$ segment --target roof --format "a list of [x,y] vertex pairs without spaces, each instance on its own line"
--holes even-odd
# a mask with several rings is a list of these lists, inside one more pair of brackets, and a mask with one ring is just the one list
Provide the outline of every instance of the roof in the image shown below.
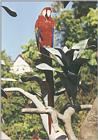
[[20,56],[26,63],[27,63],[24,59],[21,54],[19,54],[14,61],[15,63],[16,61]]
[[21,55],[18,55],[14,62],[12,67],[10,68],[10,72],[17,74],[22,74],[26,72],[32,72],[33,71],[29,64],[27,63]]
[[18,55],[15,60],[13,64],[13,66],[16,65],[16,62],[19,61],[19,57],[22,62],[23,65],[23,62],[25,66],[26,65],[30,67],[30,66],[26,60],[21,56],[23,55]]

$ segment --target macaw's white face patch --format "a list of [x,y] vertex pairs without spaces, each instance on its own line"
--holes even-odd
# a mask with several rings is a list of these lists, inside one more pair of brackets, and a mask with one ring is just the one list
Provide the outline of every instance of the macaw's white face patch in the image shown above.
[[42,12],[42,14],[45,18],[46,13],[46,9],[45,8]]
[[51,10],[47,10],[47,16],[50,17],[51,15]]

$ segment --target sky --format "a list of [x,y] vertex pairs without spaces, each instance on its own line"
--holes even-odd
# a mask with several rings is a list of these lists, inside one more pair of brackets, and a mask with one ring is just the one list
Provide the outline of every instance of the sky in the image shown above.
[[[34,30],[36,19],[37,21],[38,16],[43,8],[49,6],[47,7],[51,6],[52,2],[48,2],[50,1],[46,2],[2,2],[2,5],[7,6],[17,12],[17,17],[12,17],[6,13],[4,9],[2,9],[2,28],[2,50],[5,50],[8,56],[10,56],[13,61],[19,54],[21,54],[22,50],[21,46],[27,44],[30,39],[35,39],[35,34]],[[70,6],[71,5],[67,6],[70,7]]]

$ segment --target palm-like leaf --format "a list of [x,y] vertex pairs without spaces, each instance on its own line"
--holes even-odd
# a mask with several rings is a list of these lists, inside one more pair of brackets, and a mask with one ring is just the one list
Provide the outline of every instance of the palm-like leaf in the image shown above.
[[57,49],[60,53],[62,57],[62,61],[64,65],[69,66],[72,61],[73,61],[74,51],[79,49],[71,49],[69,50],[65,53],[62,49],[58,48]]
[[92,65],[88,63],[87,65],[88,65],[90,72],[90,73],[95,75],[96,77],[97,75],[97,68],[98,66],[96,65]]
[[79,82],[79,91],[81,88],[84,94],[85,95],[89,94],[91,90],[92,85],[85,82],[86,81],[83,81]]
[[2,6],[2,7],[10,16],[15,17],[17,16],[17,13],[11,9],[5,6]]
[[65,88],[67,92],[68,96],[71,101],[71,102],[75,102],[75,101],[77,94],[77,89],[79,85],[79,76],[75,75],[67,74],[66,76],[65,73],[61,73],[59,72],[56,74],[60,77],[62,84]]
[[88,63],[89,59],[83,58],[79,58],[77,59],[76,59],[73,61],[72,62],[68,68],[69,71],[73,73],[78,74],[81,66],[82,66]]
[[7,99],[7,95],[3,89],[1,87],[1,96],[2,96]]
[[73,60],[74,59],[79,58],[84,51],[87,46],[88,40],[89,39],[84,39],[86,40],[83,40],[78,43],[74,45],[73,45],[72,49],[79,49],[79,51],[75,51],[74,56]]
[[57,49],[51,48],[46,48],[48,47],[44,48],[50,53],[53,55],[59,56],[61,59],[61,55],[60,53]]
[[[63,71],[63,72],[58,71],[53,68],[52,67],[48,65],[43,63],[44,64],[40,64],[37,66],[36,67],[41,70],[48,70],[57,72],[57,76],[61,79],[62,84],[65,88],[67,92],[68,96],[72,103],[76,101],[75,100],[77,95],[77,90],[79,86],[79,82],[80,78],[79,71],[81,67],[82,65],[83,67],[83,65],[88,63],[89,59],[84,58],[80,58],[81,54],[85,49],[87,45],[88,39],[87,39],[85,40],[84,40],[78,43],[71,48],[73,49],[68,49],[66,46],[62,49],[58,48],[52,49],[54,48],[46,48],[47,51],[51,54],[52,54],[52,58],[54,59],[60,64]],[[78,52],[78,56],[74,55],[76,51]]]
[[87,46],[86,50],[91,50],[95,52],[97,51],[97,46],[96,45],[92,45],[88,47]]
[[42,79],[37,76],[28,77],[26,76],[24,77],[23,77],[20,79],[24,82],[31,81],[33,82],[34,81],[38,83],[40,87],[41,91],[41,96],[44,98],[49,92],[49,88],[47,82],[42,80]]
[[35,67],[41,70],[47,71],[47,70],[51,71],[55,71],[55,69],[50,66],[49,65],[45,63],[42,63],[38,65]]

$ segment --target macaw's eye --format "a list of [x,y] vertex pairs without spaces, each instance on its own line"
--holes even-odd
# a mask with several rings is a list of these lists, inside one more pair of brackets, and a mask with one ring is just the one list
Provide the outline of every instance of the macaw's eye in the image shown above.
[[42,13],[42,14],[45,18],[46,14],[46,10],[43,10]]
[[51,10],[47,10],[47,17],[50,17],[51,15]]

